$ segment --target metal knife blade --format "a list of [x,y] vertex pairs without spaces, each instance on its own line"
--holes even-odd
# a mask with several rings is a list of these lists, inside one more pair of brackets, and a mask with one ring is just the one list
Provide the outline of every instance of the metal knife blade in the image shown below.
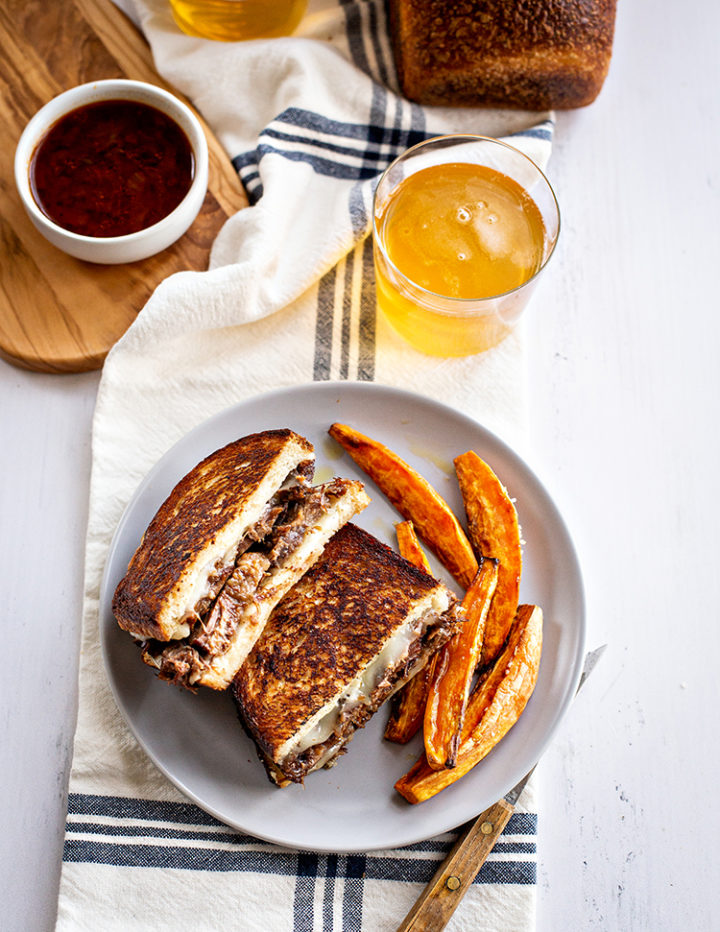
[[[584,684],[596,665],[608,645],[604,644],[599,647],[587,653],[585,657],[581,674],[575,694],[576,695]],[[510,805],[514,806],[535,769],[537,765],[537,762],[509,792],[505,794],[504,798]]]

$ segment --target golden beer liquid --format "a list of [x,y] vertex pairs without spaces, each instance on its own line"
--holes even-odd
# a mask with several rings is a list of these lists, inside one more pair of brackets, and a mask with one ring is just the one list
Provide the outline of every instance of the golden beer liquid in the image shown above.
[[375,223],[378,236],[390,266],[376,244],[376,279],[378,304],[393,326],[419,350],[433,355],[458,356],[482,351],[496,344],[508,333],[527,297],[514,291],[532,278],[542,265],[547,234],[541,212],[526,190],[511,178],[491,168],[467,163],[448,163],[419,170],[405,178],[390,195]]
[[231,41],[282,36],[291,34],[300,22],[307,5],[307,0],[170,0],[170,5],[177,24],[187,34],[216,40]]

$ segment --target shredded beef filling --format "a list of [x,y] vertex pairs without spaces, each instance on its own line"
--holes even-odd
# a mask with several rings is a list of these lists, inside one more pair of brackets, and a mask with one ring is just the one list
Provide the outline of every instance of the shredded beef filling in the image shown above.
[[217,653],[228,645],[239,622],[242,609],[255,597],[259,583],[271,565],[267,556],[260,552],[248,551],[239,558],[236,566],[207,615],[196,624],[190,643],[194,649],[206,654]]
[[225,568],[216,568],[212,578],[220,583],[212,586],[214,594],[198,605],[198,616],[188,638],[172,644],[155,641],[144,642],[143,649],[158,667],[160,678],[189,688],[209,667],[213,658],[227,650],[249,605],[262,601],[261,583],[269,571],[286,563],[301,543],[306,533],[346,490],[348,480],[337,478],[314,488],[301,483],[280,490],[268,505],[259,519],[240,541],[233,564]]

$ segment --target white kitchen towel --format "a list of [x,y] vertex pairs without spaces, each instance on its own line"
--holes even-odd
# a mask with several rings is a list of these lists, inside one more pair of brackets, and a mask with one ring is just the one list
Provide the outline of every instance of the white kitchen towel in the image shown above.
[[[522,449],[526,411],[522,330],[482,356],[446,360],[424,356],[407,347],[376,314],[368,213],[377,176],[394,156],[418,140],[449,131],[507,136],[543,166],[550,154],[552,115],[469,109],[423,109],[399,97],[382,0],[313,0],[295,38],[219,44],[182,35],[162,0],[137,2],[137,15],[153,49],[158,70],[199,107],[238,168],[253,205],[229,220],[215,242],[209,272],[177,274],[163,283],[107,358],[100,386],[93,430],[93,463],[87,544],[79,703],[58,914],[58,929],[115,929],[364,930],[394,930],[453,841],[454,832],[400,850],[330,855],[281,848],[229,829],[193,805],[150,762],[120,718],[104,671],[98,632],[100,582],[112,535],[129,500],[147,470],[186,432],[220,410],[270,389],[327,380],[371,381],[409,389],[454,406]],[[455,930],[528,930],[534,927],[536,815],[532,791],[525,791],[520,808],[448,927]]]

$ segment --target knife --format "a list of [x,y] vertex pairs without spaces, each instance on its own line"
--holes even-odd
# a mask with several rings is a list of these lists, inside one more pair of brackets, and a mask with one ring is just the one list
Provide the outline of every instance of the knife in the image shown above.
[[[526,775],[501,799],[483,812],[463,830],[454,846],[399,927],[396,932],[438,932],[444,928],[490,853],[514,811],[518,798],[535,769],[535,764]],[[588,678],[607,646],[603,645],[586,654],[576,694]]]

